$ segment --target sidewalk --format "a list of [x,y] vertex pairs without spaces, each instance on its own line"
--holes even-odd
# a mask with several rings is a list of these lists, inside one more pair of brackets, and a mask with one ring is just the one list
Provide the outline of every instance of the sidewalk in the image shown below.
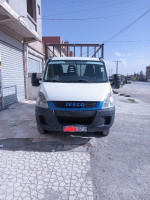
[[37,132],[34,110],[35,102],[29,101],[19,102],[0,112],[0,144],[4,147],[0,149],[1,166],[0,164],[0,200],[93,200],[93,191],[90,162],[90,154],[86,152],[86,148],[80,147],[80,145],[89,141],[89,139],[80,137],[74,137],[64,134],[49,134],[41,135]]
[[40,137],[40,135],[37,130],[36,125],[35,116],[35,112],[34,108],[35,106],[35,102],[33,101],[23,101],[12,105],[7,109],[0,111],[0,138],[36,138]]
[[43,152],[9,151],[2,150],[4,151],[0,151],[1,163],[4,163],[0,167],[0,176],[1,178],[0,183],[3,183],[0,186],[0,200],[93,200],[92,181],[90,174],[90,156],[88,153],[80,152],[46,152],[48,153]]

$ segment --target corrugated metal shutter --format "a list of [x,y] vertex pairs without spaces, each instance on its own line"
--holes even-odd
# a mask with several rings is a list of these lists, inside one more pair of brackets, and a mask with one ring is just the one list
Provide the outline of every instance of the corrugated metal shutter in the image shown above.
[[[4,100],[6,96],[8,96],[12,97],[12,93],[13,95],[15,91],[15,87],[16,85],[17,95],[17,101],[24,100],[25,96],[24,81],[23,62],[23,53],[22,51],[18,49],[8,45],[4,43],[1,43],[1,50],[2,68],[2,76],[3,92]],[[11,98],[10,101],[12,101]],[[10,88],[5,88],[8,87]],[[7,100],[8,102],[8,97]]]
[[38,60],[34,60],[31,58],[30,57],[28,61],[29,71],[27,72],[32,73],[37,72],[38,73],[42,73],[42,62],[36,61]]
[[43,60],[29,53],[28,64],[28,73],[34,73],[34,72],[38,73],[42,73],[42,64]]
[[22,43],[11,37],[4,33],[0,31],[0,42],[4,42],[13,46],[14,47],[16,47],[18,49],[23,50],[23,46]]
[[1,78],[2,80],[1,75],[1,44],[0,47],[0,111],[2,107],[2,83]]

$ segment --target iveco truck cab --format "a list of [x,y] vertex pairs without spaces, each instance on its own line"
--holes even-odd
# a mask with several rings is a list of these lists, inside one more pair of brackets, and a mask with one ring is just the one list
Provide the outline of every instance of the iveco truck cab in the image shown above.
[[99,58],[75,57],[56,57],[52,58],[48,58],[42,80],[40,81],[36,73],[32,73],[32,86],[39,86],[39,90],[36,103],[35,112],[38,131],[41,133],[54,131],[65,132],[96,132],[103,133],[105,136],[109,134],[109,130],[113,123],[115,114],[115,109],[112,89],[108,78],[104,60]]

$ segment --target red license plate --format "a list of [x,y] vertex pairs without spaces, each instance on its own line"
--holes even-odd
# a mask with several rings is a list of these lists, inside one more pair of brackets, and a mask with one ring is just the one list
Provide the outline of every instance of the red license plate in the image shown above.
[[63,132],[87,132],[87,127],[77,126],[64,126],[63,128]]

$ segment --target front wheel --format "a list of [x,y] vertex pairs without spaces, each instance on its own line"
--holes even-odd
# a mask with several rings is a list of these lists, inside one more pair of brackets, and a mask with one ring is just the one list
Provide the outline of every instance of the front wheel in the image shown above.
[[110,129],[107,129],[102,132],[103,136],[108,136],[110,132]]
[[48,132],[49,131],[42,129],[37,123],[37,129],[40,134],[44,134]]

